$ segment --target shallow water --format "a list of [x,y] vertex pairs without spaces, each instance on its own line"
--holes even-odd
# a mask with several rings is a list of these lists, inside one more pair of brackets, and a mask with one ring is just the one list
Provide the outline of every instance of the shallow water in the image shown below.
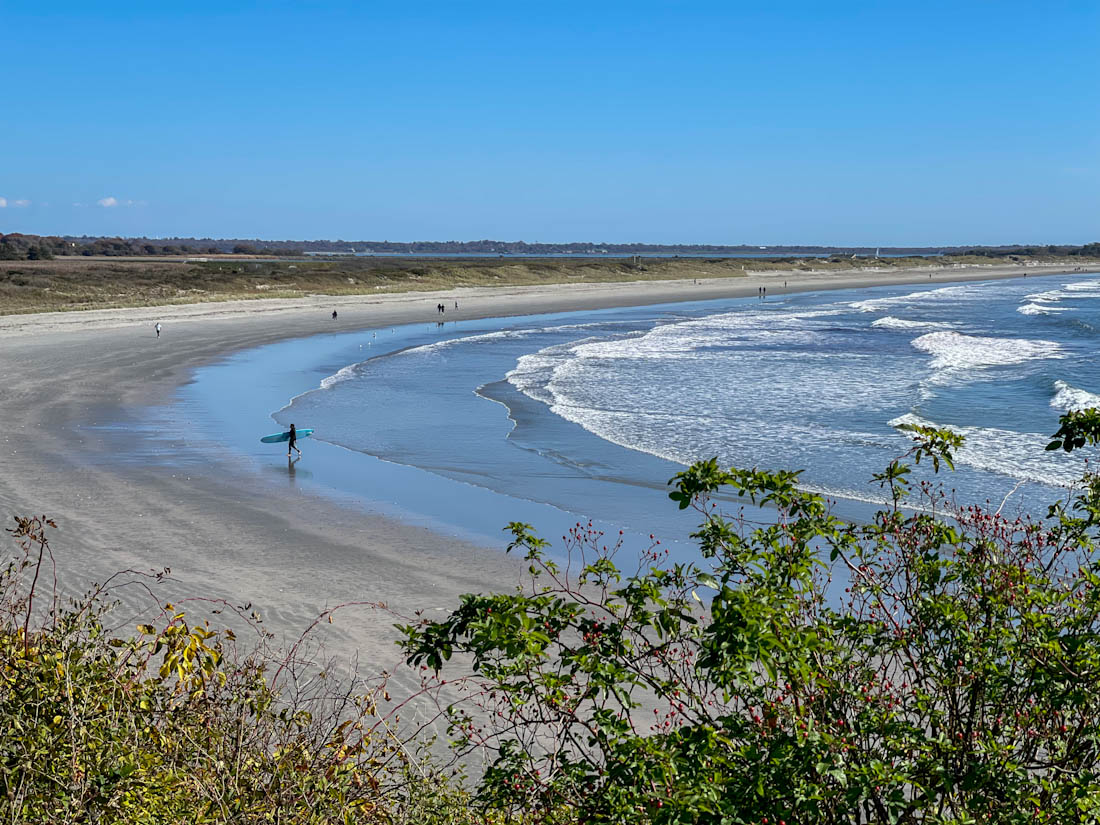
[[[690,461],[715,456],[725,465],[802,469],[804,485],[837,498],[840,511],[857,517],[882,496],[869,477],[910,444],[898,425],[917,422],[956,427],[968,437],[948,482],[960,500],[996,502],[1017,486],[1012,505],[1035,509],[1056,497],[1083,471],[1083,459],[1042,450],[1064,410],[1100,403],[1100,369],[1094,358],[1100,321],[1100,278],[1063,275],[943,286],[861,289],[503,319],[421,325],[289,341],[236,355],[201,371],[181,393],[182,408],[201,422],[208,438],[231,448],[272,478],[276,472],[302,486],[458,534],[500,542],[498,529],[510,520],[529,521],[554,536],[569,524],[595,517],[612,536],[621,528],[634,538],[685,536],[695,520],[669,503],[665,482]],[[269,413],[279,424],[316,428],[316,439],[302,443],[308,457],[288,470],[278,450],[254,442],[272,429]]]

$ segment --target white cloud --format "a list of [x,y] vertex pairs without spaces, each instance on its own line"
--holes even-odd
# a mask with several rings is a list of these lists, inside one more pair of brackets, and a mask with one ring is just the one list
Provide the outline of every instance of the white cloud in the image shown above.
[[26,207],[30,205],[31,201],[26,199],[20,199],[12,202],[12,205],[16,207]]
[[6,198],[0,197],[0,208],[6,208],[8,204]]
[[[109,196],[100,199],[96,202],[98,206],[105,208],[124,207],[141,207],[146,205],[146,201],[136,201],[131,199],[121,200],[113,196]],[[76,205],[83,205],[81,204],[73,204]]]

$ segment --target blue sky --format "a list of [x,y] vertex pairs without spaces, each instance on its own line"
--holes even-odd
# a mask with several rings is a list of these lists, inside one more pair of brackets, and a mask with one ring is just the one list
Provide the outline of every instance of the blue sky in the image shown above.
[[0,2],[0,76],[5,93],[0,139],[0,232],[285,238],[585,240],[619,242],[878,244],[1081,243],[1100,239],[1100,2],[555,2],[252,3],[210,2]]

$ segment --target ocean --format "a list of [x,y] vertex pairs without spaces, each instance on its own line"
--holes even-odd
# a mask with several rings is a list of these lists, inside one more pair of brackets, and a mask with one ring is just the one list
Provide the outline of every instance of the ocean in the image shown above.
[[967,437],[953,472],[941,477],[957,502],[1001,505],[1040,513],[1085,471],[1085,456],[1043,451],[1063,411],[1100,404],[1100,368],[1095,359],[1100,323],[1100,278],[1062,275],[951,285],[888,287],[755,298],[401,327],[290,341],[239,354],[199,371],[182,399],[213,440],[221,439],[266,473],[288,473],[280,453],[253,442],[265,425],[254,419],[267,413],[280,425],[315,428],[306,458],[291,470],[292,483],[469,538],[500,542],[500,528],[512,520],[529,521],[553,539],[568,525],[593,519],[608,535],[660,536],[690,554],[686,536],[697,519],[667,501],[667,479],[695,460],[717,457],[723,465],[802,470],[802,484],[835,500],[838,514],[867,517],[884,497],[870,477],[911,445],[900,424],[921,423],[953,428]]

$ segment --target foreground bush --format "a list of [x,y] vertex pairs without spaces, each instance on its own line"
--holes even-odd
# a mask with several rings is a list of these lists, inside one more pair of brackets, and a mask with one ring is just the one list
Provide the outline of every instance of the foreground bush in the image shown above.
[[[797,489],[797,473],[720,470],[714,461],[699,463],[674,478],[673,500],[701,513],[697,538],[705,565],[671,564],[655,543],[637,573],[625,574],[612,560],[618,547],[584,524],[568,536],[570,563],[556,564],[527,524],[513,524],[511,549],[526,552],[532,576],[530,587],[514,594],[467,597],[444,621],[406,625],[404,642],[410,663],[425,670],[425,685],[456,680],[468,695],[447,707],[459,755],[486,750],[492,761],[476,796],[483,810],[522,812],[543,822],[671,823],[1080,823],[1100,821],[1100,576],[1094,538],[1100,519],[1100,479],[1091,476],[1071,505],[1055,504],[1041,523],[976,507],[955,507],[927,485],[910,484],[910,466],[898,460],[877,478],[893,502],[868,524],[854,525],[833,518],[824,499]],[[948,432],[916,428],[912,458],[947,463],[961,439]],[[714,496],[723,489],[778,510],[774,524],[721,515]],[[1100,437],[1100,429],[1069,417],[1053,446],[1069,449]]]
[[157,623],[139,625],[134,636],[108,631],[110,588],[145,586],[145,577],[124,575],[82,600],[60,605],[56,590],[43,585],[51,577],[48,519],[18,519],[13,533],[23,552],[0,578],[0,818],[9,823],[239,823],[464,822],[462,795],[424,771],[375,708],[385,684],[360,692],[335,684],[313,665],[302,667],[300,653],[274,660],[259,647],[242,655],[231,631],[216,635],[204,624],[196,625],[171,605],[165,605]]

